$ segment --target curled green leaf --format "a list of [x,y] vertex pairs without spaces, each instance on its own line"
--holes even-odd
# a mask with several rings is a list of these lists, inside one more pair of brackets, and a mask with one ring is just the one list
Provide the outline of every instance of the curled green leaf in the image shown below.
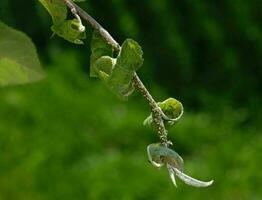
[[210,186],[213,182],[213,180],[211,181],[206,182],[195,179],[183,173],[183,159],[173,150],[159,143],[155,143],[157,144],[152,144],[148,145],[147,150],[148,158],[150,163],[155,167],[159,168],[165,165],[166,165],[167,168],[171,179],[174,185],[177,186],[175,176],[179,178],[185,183],[192,186],[197,187],[206,187]]
[[51,27],[52,31],[59,36],[70,42],[77,44],[83,44],[82,40],[86,38],[85,29],[81,23],[77,20],[76,19],[70,20],[66,20],[67,16],[67,8],[63,2],[64,1],[58,0],[39,0],[40,3],[44,6],[51,16],[52,18],[53,24]]
[[143,52],[141,46],[135,41],[131,39],[126,39],[122,45],[121,48],[121,50],[117,58],[117,64],[125,70],[128,71],[133,72],[138,70],[142,65],[144,60],[143,57]]
[[[113,49],[101,36],[97,31],[94,31],[93,34],[91,44],[91,48],[90,67],[90,76],[93,77],[99,77],[98,72],[99,70],[100,72],[102,68],[103,70],[103,66],[99,65],[94,65],[97,60],[103,56],[113,57]],[[108,72],[105,71],[105,73],[107,73],[108,77],[111,73],[111,71],[113,66],[112,64],[110,71]],[[98,70],[97,68],[98,66]]]
[[183,107],[181,103],[182,102],[180,102],[174,98],[169,98],[162,102],[161,102],[158,104],[162,110],[166,115],[169,119],[173,120],[177,120],[182,116],[183,112]]
[[131,39],[126,39],[128,40],[125,40],[121,47],[121,49],[117,58],[111,74],[108,81],[108,85],[114,93],[118,96],[123,99],[127,99],[130,94],[134,91],[134,88],[131,82],[134,76],[134,73],[142,66],[143,62],[143,53],[141,48],[139,44],[135,41]]
[[91,44],[91,50],[92,52],[90,62],[90,77],[99,77],[110,89],[110,90],[120,98],[126,100],[131,93],[135,90],[132,84],[132,80],[136,71],[142,66],[143,62],[143,53],[141,48],[138,43],[131,39],[125,40],[117,57],[118,58],[113,58],[113,50],[111,46],[101,37],[99,33],[95,31],[93,37]]
[[79,27],[80,27],[80,23],[75,19],[71,20],[66,20],[59,24],[54,24],[51,28],[54,33],[68,41],[77,44],[83,44],[82,38],[83,39],[87,38],[86,37],[86,35],[85,31],[81,31]]
[[108,83],[107,82],[112,71],[112,69],[115,63],[115,59],[112,58],[108,56],[102,56],[101,58],[97,59],[95,63],[94,64],[94,70],[96,74],[100,79],[106,83]]
[[[183,114],[183,107],[182,103],[177,100],[173,98],[169,98],[162,102],[158,102],[158,104],[161,109],[166,116],[168,118],[164,118],[164,122],[166,127],[168,128],[172,126],[177,123],[182,116]],[[156,126],[153,120],[152,113],[144,120],[143,124],[147,126],[151,126],[154,127]]]

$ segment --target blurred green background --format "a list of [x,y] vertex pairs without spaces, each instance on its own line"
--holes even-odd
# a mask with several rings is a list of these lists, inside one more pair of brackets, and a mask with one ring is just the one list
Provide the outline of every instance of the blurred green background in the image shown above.
[[0,89],[0,200],[94,200],[98,199],[115,200],[136,200],[153,199],[160,200],[179,199],[256,200],[262,198],[262,155],[261,115],[262,87],[262,31],[261,27],[262,13],[262,2],[258,0],[223,0],[219,1],[197,0],[146,0],[142,1],[126,0],[90,0],[80,5],[103,25],[120,43],[129,37],[138,41],[143,48],[145,61],[144,65],[138,73],[156,100],[161,101],[171,96],[183,102],[185,113],[180,122],[169,133],[175,149],[184,159],[186,173],[202,180],[214,179],[215,183],[209,188],[200,189],[187,186],[178,180],[178,189],[173,186],[166,169],[158,170],[147,163],[146,145],[159,141],[156,133],[142,125],[143,120],[151,111],[138,92],[131,96],[128,102],[122,102],[109,92],[99,80],[89,78],[90,36],[93,30],[89,29],[85,46],[75,46],[55,36],[51,39],[51,19],[37,0],[18,1],[12,0],[0,0],[0,20],[28,34],[33,40],[38,50],[41,61],[48,75],[45,80],[35,84]]

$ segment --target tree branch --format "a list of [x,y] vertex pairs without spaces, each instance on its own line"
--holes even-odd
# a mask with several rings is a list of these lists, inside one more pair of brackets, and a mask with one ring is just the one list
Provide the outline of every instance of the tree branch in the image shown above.
[[[135,74],[132,81],[133,85],[141,92],[142,96],[146,99],[152,110],[154,122],[157,124],[158,128],[158,132],[160,139],[161,143],[167,146],[168,146],[169,143],[167,137],[167,131],[165,127],[163,119],[167,119],[167,118],[149,92],[140,79],[136,73]],[[120,51],[121,47],[120,46],[114,39],[99,23],[80,7],[70,0],[62,0],[65,4],[71,11],[73,10],[83,19],[89,23],[91,27],[98,31],[103,38],[117,51]]]

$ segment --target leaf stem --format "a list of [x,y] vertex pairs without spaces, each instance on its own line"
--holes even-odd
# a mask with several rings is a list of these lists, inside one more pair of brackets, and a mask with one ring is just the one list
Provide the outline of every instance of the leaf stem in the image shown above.
[[75,17],[79,24],[79,31],[84,32],[85,30],[85,26],[83,26],[81,19],[77,13],[76,9],[75,8],[75,7],[71,9],[71,12]]
[[[132,81],[133,85],[137,88],[145,99],[146,99],[152,110],[154,122],[157,124],[159,137],[160,137],[160,140],[163,145],[168,146],[169,143],[167,137],[167,131],[164,124],[164,119],[166,119],[165,115],[152,96],[142,82],[137,74],[135,72],[135,74]],[[91,27],[98,31],[103,38],[117,51],[120,51],[121,47],[120,46],[110,34],[91,16],[71,0],[62,0],[65,4],[71,11],[73,10],[83,19],[89,23]]]

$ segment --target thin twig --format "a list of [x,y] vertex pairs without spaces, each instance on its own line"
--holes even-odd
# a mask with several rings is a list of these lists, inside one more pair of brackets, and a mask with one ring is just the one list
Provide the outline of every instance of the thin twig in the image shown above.
[[[148,102],[152,110],[153,116],[154,121],[158,127],[158,131],[161,143],[167,146],[169,144],[168,142],[167,135],[167,131],[165,127],[163,119],[167,119],[165,115],[154,99],[149,92],[140,79],[136,73],[135,74],[132,81],[133,85],[140,91],[143,96]],[[90,24],[92,28],[93,28],[98,31],[103,38],[117,51],[120,51],[121,47],[120,46],[115,40],[97,21],[81,8],[80,7],[70,0],[63,0],[63,1],[67,7],[71,10],[72,10],[76,11],[79,16]]]
[[73,2],[70,0],[63,0],[66,5],[70,10],[75,9],[81,18],[87,21],[91,26],[93,28],[98,31],[103,38],[116,50],[118,51],[120,50],[120,46],[106,30],[93,18],[86,12],[81,8]]
[[152,110],[153,115],[153,119],[156,124],[158,128],[158,131],[161,143],[165,145],[168,145],[167,132],[163,120],[163,116],[165,116],[162,111],[160,107],[158,106],[156,102],[151,95],[142,82],[137,74],[135,74],[133,78],[133,85],[140,91],[143,96],[148,102]]

